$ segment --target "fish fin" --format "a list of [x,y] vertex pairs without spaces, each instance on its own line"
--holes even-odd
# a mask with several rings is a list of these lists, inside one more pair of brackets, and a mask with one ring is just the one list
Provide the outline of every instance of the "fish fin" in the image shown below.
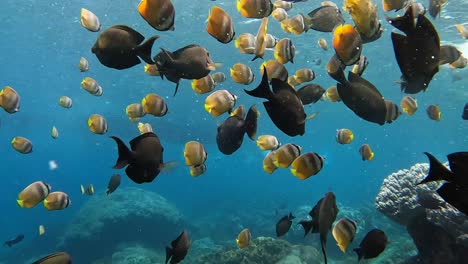
[[[407,35],[408,35],[415,29],[414,18],[413,6],[409,4],[408,8],[403,16],[400,16],[395,18],[391,18],[387,16],[386,15],[386,19],[391,25],[405,33]],[[418,14],[418,21],[420,16]]]
[[57,253],[51,254],[44,257],[32,263],[33,264],[39,264],[49,262],[48,260],[50,260],[56,258],[58,256],[64,255],[64,253],[63,252],[59,252]]
[[176,84],[175,90],[173,96],[175,96],[177,94],[180,81],[180,79],[179,79]]
[[166,258],[165,263],[167,264],[171,257],[172,257],[173,253],[173,252],[172,248],[168,247],[166,247]]
[[323,238],[321,234],[321,247],[324,258],[324,260],[325,264],[327,264],[327,260],[326,247],[326,238],[327,238],[326,236],[324,237]]
[[117,143],[118,151],[118,158],[115,165],[112,167],[115,169],[120,169],[128,165],[130,161],[133,157],[132,153],[121,139],[115,136],[111,136],[112,139]]
[[22,200],[17,200],[18,207],[19,206],[23,208],[24,206],[24,201]]
[[314,112],[305,118],[307,119],[305,120],[310,120],[314,118],[318,115],[319,112]]
[[429,182],[436,181],[444,180],[449,181],[453,178],[453,173],[450,171],[439,161],[431,154],[427,152],[423,152],[429,159],[429,171],[427,177],[417,184],[418,185]]
[[155,63],[151,57],[151,51],[154,43],[160,36],[158,35],[154,35],[156,36],[153,36],[147,40],[142,44],[136,47],[135,52],[136,50],[137,55],[143,59],[146,63],[151,64],[155,64]]
[[292,220],[296,218],[290,211],[288,218],[290,220]]
[[258,87],[253,90],[249,91],[244,89],[245,92],[250,95],[256,97],[268,99],[272,98],[273,95],[271,89],[270,91],[270,86],[268,80],[268,76],[267,71],[265,65],[264,68],[264,72],[261,83],[260,83]]
[[246,117],[245,122],[246,133],[247,133],[250,139],[255,140],[255,138],[257,130],[257,120],[259,116],[259,113],[255,105],[252,105],[249,110]]
[[362,259],[363,255],[361,254],[363,253],[361,248],[356,248],[352,250],[355,251],[357,253],[358,257],[358,262]]
[[305,235],[304,233],[304,238],[311,230],[312,228],[313,230],[313,221],[307,221],[303,220],[298,223],[301,224],[304,229]]
[[169,174],[173,172],[176,167],[178,166],[178,162],[176,161],[169,161],[171,162],[164,163],[160,165],[160,171],[165,174]]

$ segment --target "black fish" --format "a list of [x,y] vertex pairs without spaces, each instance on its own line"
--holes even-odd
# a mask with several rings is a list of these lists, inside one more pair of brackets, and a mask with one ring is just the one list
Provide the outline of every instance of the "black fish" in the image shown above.
[[447,0],[429,0],[429,14],[435,19],[439,16],[442,8],[447,2]]
[[385,102],[382,95],[374,85],[358,75],[352,72],[348,72],[348,81],[344,83],[337,83],[337,89],[340,97],[344,104],[357,115],[365,120],[382,125],[385,124],[386,120],[387,110]]
[[106,194],[108,195],[114,192],[119,186],[121,182],[121,176],[118,174],[114,174],[110,179],[107,187]]
[[463,120],[468,120],[468,103],[466,103],[463,110],[462,117]]
[[293,213],[288,213],[290,214],[283,217],[277,222],[276,227],[276,233],[277,237],[283,236],[284,235],[289,231],[292,224],[292,220],[296,218],[291,214]]
[[310,231],[313,233],[320,233],[320,237],[322,252],[324,256],[325,264],[327,264],[326,246],[327,236],[334,222],[339,211],[336,204],[336,198],[333,192],[328,192],[323,198],[319,200],[315,206],[308,214],[313,218],[309,221],[303,220],[298,223],[303,226],[305,233],[305,237]]
[[20,234],[15,237],[15,238],[4,242],[4,245],[10,247],[20,242],[24,239],[24,235],[22,234]]
[[413,94],[426,90],[433,77],[438,71],[440,51],[440,42],[438,34],[431,22],[423,15],[418,15],[416,25],[412,4],[406,11],[403,17],[392,18],[386,17],[387,21],[392,25],[406,34],[406,36],[392,32],[391,34],[395,56],[402,74],[402,80],[401,87],[403,92]]
[[174,94],[174,96],[177,92],[180,80],[181,79],[200,79],[207,76],[210,72],[210,71],[215,69],[214,62],[211,60],[210,55],[206,49],[198,45],[192,44],[171,52],[161,48],[161,50],[154,58],[157,68],[161,75],[161,78],[165,77],[170,81],[177,84]]
[[68,253],[64,252],[58,252],[46,256],[32,263],[33,264],[72,264],[72,259],[70,255]]
[[268,76],[266,68],[264,66],[264,72],[262,80],[258,87],[251,91],[243,90],[248,94],[252,96],[267,99],[268,101],[263,103],[270,118],[277,127],[287,135],[292,136],[303,135],[305,131],[306,114],[305,114],[303,105],[296,92],[286,81],[282,81],[278,79],[272,78],[271,84],[273,89],[273,93],[270,89],[270,86],[268,82]]
[[143,35],[131,28],[125,25],[116,25],[107,29],[101,33],[91,50],[103,65],[120,70],[130,68],[141,63],[139,57],[149,64],[154,64],[154,62],[151,58],[151,51],[154,41],[160,37],[157,35],[153,36],[141,44],[145,39]]
[[468,215],[468,177],[466,177],[468,174],[468,152],[457,152],[447,155],[451,171],[448,169],[430,153],[425,152],[425,153],[429,159],[430,165],[429,172],[426,178],[421,181],[418,185],[434,181],[440,181],[442,180],[447,181],[436,191],[444,201],[448,203],[466,215]]
[[139,184],[147,182],[152,182],[164,167],[163,160],[163,148],[157,135],[152,132],[148,132],[137,137],[130,141],[131,151],[120,138],[113,136],[110,137],[114,139],[118,147],[118,159],[113,168],[116,169],[120,169],[127,166],[125,171],[128,177],[134,182]]
[[173,264],[181,262],[185,257],[186,256],[191,245],[191,240],[188,235],[187,231],[183,231],[171,244],[172,248],[170,247],[166,247],[166,259],[165,263],[167,264],[170,259],[170,264]]
[[326,32],[332,32],[337,25],[344,24],[345,20],[342,14],[338,8],[334,6],[322,6],[310,12],[308,15],[310,18],[305,19],[308,20],[307,24],[309,24],[309,28],[313,29],[317,31]]
[[374,258],[378,256],[384,251],[388,241],[386,234],[382,230],[376,229],[372,229],[374,230],[369,231],[364,238],[360,244],[359,247],[354,249],[358,256],[358,262],[363,258],[368,259]]
[[246,118],[235,115],[231,116],[224,121],[222,125],[217,128],[217,135],[216,140],[218,148],[223,154],[228,155],[233,153],[240,148],[242,144],[245,132],[253,140],[255,140],[255,136],[257,129],[257,123],[258,111],[254,105],[249,108]]
[[301,101],[303,105],[306,105],[315,103],[320,99],[321,99],[324,93],[325,93],[325,89],[319,85],[315,84],[307,84],[297,90],[297,94]]

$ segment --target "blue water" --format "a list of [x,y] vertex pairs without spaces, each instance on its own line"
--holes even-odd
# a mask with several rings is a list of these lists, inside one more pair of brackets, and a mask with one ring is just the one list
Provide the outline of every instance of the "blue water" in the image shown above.
[[[13,255],[18,254],[25,259],[55,251],[54,237],[59,235],[89,197],[80,195],[79,185],[94,184],[96,192],[104,193],[110,176],[118,171],[123,177],[121,188],[136,185],[127,178],[124,172],[111,169],[117,157],[116,145],[108,136],[115,135],[127,142],[139,134],[136,123],[130,123],[124,111],[128,104],[139,102],[148,92],[164,96],[170,112],[163,118],[147,116],[141,120],[151,124],[165,148],[164,157],[166,161],[177,160],[180,164],[171,174],[161,174],[153,183],[137,186],[159,193],[177,206],[185,215],[195,219],[215,212],[256,209],[275,210],[275,205],[285,202],[290,206],[313,205],[329,190],[335,193],[340,204],[353,207],[372,205],[383,179],[392,172],[427,160],[421,152],[428,151],[443,160],[448,153],[468,150],[467,122],[461,119],[462,108],[468,100],[468,70],[456,70],[465,78],[456,82],[452,81],[453,70],[442,66],[425,93],[417,94],[419,109],[414,116],[403,115],[392,124],[381,126],[361,120],[341,103],[320,102],[305,108],[307,113],[320,112],[315,118],[307,122],[306,135],[292,138],[285,135],[273,125],[260,101],[244,93],[243,88],[252,89],[260,82],[260,59],[250,63],[252,56],[239,53],[233,42],[223,45],[207,34],[205,28],[208,11],[215,4],[227,10],[235,22],[236,35],[246,32],[256,34],[260,22],[241,17],[235,7],[235,1],[196,1],[174,0],[176,19],[174,32],[156,32],[140,16],[136,10],[139,1],[110,0],[92,1],[78,1],[2,0],[0,4],[1,42],[0,86],[12,86],[21,95],[21,111],[15,114],[0,112],[0,143],[2,187],[0,198],[0,239],[6,240],[22,232],[26,236],[24,244],[36,237],[39,223],[47,227],[47,236],[36,246],[43,250],[29,254],[31,245],[19,245],[13,248],[0,248],[0,260],[16,264]],[[257,135],[274,134],[283,143],[294,143],[302,146],[304,152],[315,151],[327,159],[320,174],[303,181],[293,177],[288,170],[279,169],[271,176],[262,171],[262,161],[266,153],[261,151],[246,137],[241,148],[231,156],[222,155],[216,147],[216,128],[227,116],[213,118],[203,108],[205,95],[198,95],[191,89],[189,80],[182,80],[177,96],[173,97],[175,84],[143,73],[143,64],[121,71],[104,67],[90,51],[98,35],[81,28],[79,17],[82,6],[92,11],[100,18],[103,29],[116,24],[129,25],[147,37],[157,34],[162,37],[154,43],[153,54],[161,47],[172,50],[194,43],[201,45],[208,49],[213,60],[224,65],[220,70],[228,76],[227,81],[218,85],[216,89],[227,89],[238,96],[238,104],[249,105],[256,103],[261,113]],[[268,32],[279,38],[290,37],[298,50],[294,63],[285,65],[291,75],[299,68],[310,67],[318,75],[313,82],[326,88],[335,84],[326,73],[325,64],[333,53],[331,46],[332,34],[313,31],[297,36],[282,32],[279,23],[270,18]],[[369,64],[364,77],[378,87],[386,99],[398,103],[404,95],[394,82],[400,78],[400,72],[393,54],[390,33],[393,29],[385,20],[382,11],[380,17],[385,31],[380,39],[364,46],[363,55],[368,56]],[[53,190],[62,190],[70,195],[72,206],[62,211],[47,212],[40,206],[30,209],[19,208],[15,202],[19,191],[36,180],[43,180],[52,185]],[[451,0],[437,20],[433,21],[443,43],[453,43],[468,54],[467,42],[456,31],[454,24],[467,22],[468,2]],[[183,145],[190,140],[199,140],[208,151],[207,172],[198,178],[192,178],[183,162]],[[234,83],[229,77],[229,66],[239,62],[249,65],[257,77],[249,87]],[[99,113],[107,119],[109,129],[106,135],[96,135],[90,132],[86,123],[89,115]],[[27,155],[19,154],[11,148],[10,141],[14,136],[25,136],[33,142],[33,152]],[[102,97],[91,96],[80,87],[81,80],[88,76],[96,79],[105,91]],[[356,139],[349,145],[338,145],[335,140],[336,129],[352,129]],[[425,110],[429,104],[439,104],[443,119],[437,123],[427,117]],[[363,143],[369,144],[375,153],[375,159],[367,163],[361,160],[358,150]],[[288,14],[307,13],[319,6],[311,0],[297,5]],[[73,98],[73,107],[67,110],[58,105],[58,98],[63,95]],[[90,70],[84,73],[78,72],[77,65],[81,56],[89,60]],[[329,42],[330,49],[326,52],[318,48],[316,42],[321,36]],[[51,126],[56,126],[60,134],[56,141],[50,137]],[[55,160],[59,167],[51,172],[48,167],[48,160]],[[265,60],[274,58],[272,51],[266,51]],[[310,62],[315,59],[322,59],[320,67]],[[347,23],[352,23],[349,15],[344,12]]]

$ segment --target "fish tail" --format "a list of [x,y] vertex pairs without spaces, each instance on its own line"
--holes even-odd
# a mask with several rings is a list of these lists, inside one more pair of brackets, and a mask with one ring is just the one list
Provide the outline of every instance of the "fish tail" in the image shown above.
[[166,247],[166,258],[165,263],[167,264],[171,257],[172,257],[173,253],[173,252],[172,248],[168,247]]
[[169,174],[178,166],[178,162],[176,161],[171,161],[160,165],[160,171],[165,174]]
[[115,169],[120,169],[128,165],[132,159],[132,153],[121,139],[115,136],[111,136],[112,140],[113,138],[117,144],[118,150],[118,158],[115,165],[112,167]]
[[250,139],[255,140],[255,138],[257,130],[257,120],[259,115],[255,105],[252,105],[249,110],[247,114],[245,122],[246,132],[248,135]]
[[176,87],[173,95],[174,97],[177,93],[179,85],[180,80],[178,80],[176,84]]
[[151,52],[154,42],[160,37],[159,35],[155,35],[150,38],[136,48],[137,55],[143,59],[146,63],[151,64],[155,64],[151,57]]
[[261,98],[270,99],[273,95],[270,89],[269,83],[268,80],[268,75],[265,65],[264,68],[264,73],[262,79],[262,80],[259,86],[253,90],[249,91],[244,89],[244,91],[248,94],[252,96]]
[[324,260],[325,264],[327,264],[326,246],[326,240],[324,239],[320,239],[322,240],[321,243],[321,247],[324,258]]
[[263,56],[256,55],[251,61],[255,61],[258,57],[259,58],[263,59]]
[[313,227],[313,223],[312,221],[308,221],[302,220],[304,221],[300,221],[299,224],[301,224],[304,229],[305,232],[304,237],[310,232]]
[[417,185],[429,182],[443,180],[449,181],[452,176],[452,172],[450,171],[431,154],[427,152],[423,152],[429,159],[430,166],[429,168],[429,172],[426,178],[424,179],[419,183]]
[[290,220],[296,219],[295,218],[295,217],[290,211],[288,218]]

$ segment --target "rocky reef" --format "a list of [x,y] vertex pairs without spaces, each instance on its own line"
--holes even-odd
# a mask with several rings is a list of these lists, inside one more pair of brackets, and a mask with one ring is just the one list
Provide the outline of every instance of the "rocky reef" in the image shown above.
[[108,196],[104,194],[96,194],[82,207],[67,229],[60,242],[59,246],[74,256],[76,263],[89,263],[104,256],[112,256],[119,249],[119,245],[123,243],[134,243],[151,248],[159,248],[163,250],[183,229],[189,228],[180,212],[164,198],[156,193],[137,188],[127,188]]

